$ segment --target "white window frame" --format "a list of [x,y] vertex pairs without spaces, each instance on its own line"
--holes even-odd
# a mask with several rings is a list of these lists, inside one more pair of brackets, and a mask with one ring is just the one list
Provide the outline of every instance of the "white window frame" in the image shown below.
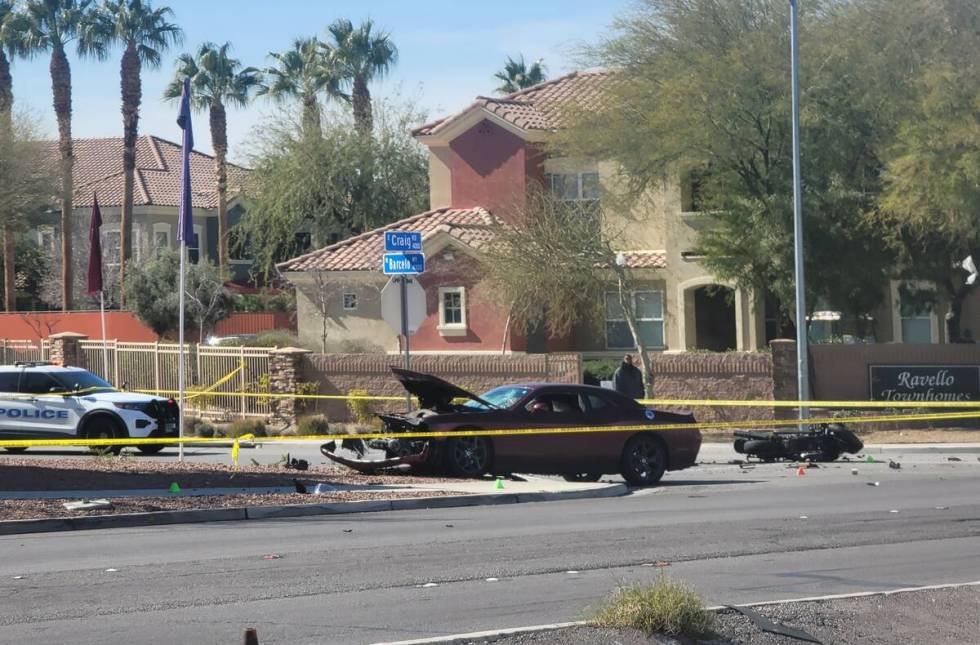
[[[53,253],[55,252],[56,239],[54,226],[48,225],[42,225],[37,228],[37,242],[39,247]],[[45,244],[45,236],[49,236],[50,242],[49,244]]]
[[162,222],[154,222],[152,228],[152,236],[151,240],[152,248],[152,253],[155,255],[163,248],[157,244],[157,233],[165,233],[167,237],[166,248],[168,249],[172,248],[172,226],[170,223]]
[[[342,309],[347,312],[358,311],[358,294],[355,292],[346,291],[342,293]],[[353,298],[353,305],[351,306],[348,305],[348,297]]]
[[[111,224],[107,225],[103,225],[101,229],[102,239],[102,248],[104,261],[106,267],[119,267],[122,254],[121,243],[121,232],[119,224]],[[119,242],[116,246],[115,251],[115,257],[116,261],[111,261],[106,257],[108,252],[111,248],[109,244],[109,240],[110,236],[116,236]]]
[[[899,288],[901,281],[891,281],[893,332],[893,338],[899,342],[905,343],[902,321],[906,319],[925,319],[925,315],[913,317],[903,317],[901,311],[901,294]],[[939,342],[939,318],[935,308],[927,314],[930,321],[930,343],[935,344]],[[921,289],[935,288],[932,284],[927,281],[910,281],[906,283],[913,287]],[[947,344],[950,339],[946,339]]]
[[[445,336],[460,335],[466,335],[468,327],[466,295],[466,289],[462,286],[449,286],[447,287],[439,287],[438,292],[438,322],[437,329],[441,335]],[[445,296],[449,294],[458,294],[460,297],[460,322],[456,323],[445,323]]]
[[[588,202],[599,201],[601,194],[601,181],[597,170],[588,170],[590,171],[572,172],[554,172],[546,174],[547,187],[550,194],[557,197],[559,201],[573,202],[582,201]],[[556,195],[554,188],[554,177],[575,177],[576,181],[576,197],[572,198]],[[583,197],[584,177],[587,174],[596,176],[597,184],[600,188],[600,196],[594,197]]]
[[[666,347],[666,323],[665,319],[666,299],[664,291],[657,289],[639,289],[631,292],[632,305],[635,313],[637,310],[636,298],[637,294],[655,293],[660,295],[661,301],[661,317],[643,318],[637,317],[636,321],[638,325],[642,322],[647,322],[660,323],[661,327],[661,334],[663,341],[662,345],[649,347],[648,349],[662,349]],[[613,295],[618,301],[619,291],[611,290],[604,293],[602,303],[604,318],[604,327],[603,332],[605,349],[610,350],[636,350],[635,344],[631,347],[618,347],[609,345],[609,336],[605,324],[611,322],[626,322],[625,313],[623,318],[609,318],[606,303],[606,299],[609,295]]]
[[202,241],[203,235],[203,226],[195,224],[193,227],[193,232],[197,242],[197,246],[192,246],[188,243],[186,243],[187,254],[187,260],[190,261],[190,252],[192,249],[196,249],[198,253],[198,263],[200,263],[201,259],[207,259],[204,253]]

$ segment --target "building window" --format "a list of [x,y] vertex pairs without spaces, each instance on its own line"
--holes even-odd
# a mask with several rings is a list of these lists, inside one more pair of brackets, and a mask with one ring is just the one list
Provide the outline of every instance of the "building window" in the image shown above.
[[55,237],[54,228],[51,226],[40,226],[37,230],[37,239],[39,247],[43,250],[50,253],[55,253]]
[[119,230],[107,229],[103,226],[103,255],[107,267],[118,267],[120,263],[121,251],[121,235]]
[[[658,291],[637,291],[632,294],[632,301],[638,332],[645,345],[650,348],[664,348],[663,293]],[[612,291],[605,293],[606,346],[610,349],[635,349],[635,344],[627,323],[624,311],[620,303],[618,292]]]
[[192,239],[186,241],[187,251],[187,257],[188,261],[195,264],[199,262],[200,258],[200,249],[201,239],[203,231],[202,227],[198,225],[194,225]]
[[358,301],[356,293],[343,293],[343,309],[346,311],[356,311],[358,307]]
[[153,224],[152,252],[156,255],[159,255],[161,251],[171,248],[171,234],[172,228],[171,224],[158,222]]
[[600,197],[600,189],[599,176],[597,172],[587,172],[585,173],[558,173],[546,175],[546,185],[553,196],[562,201],[597,201]]
[[697,213],[707,211],[706,200],[706,180],[710,171],[710,166],[704,166],[689,170],[683,174],[681,182],[681,190],[682,212]]
[[442,335],[464,334],[467,326],[466,315],[465,287],[439,287],[439,320],[438,329]]
[[900,306],[901,332],[901,338],[903,343],[926,344],[933,342],[933,314],[924,307],[903,302]]

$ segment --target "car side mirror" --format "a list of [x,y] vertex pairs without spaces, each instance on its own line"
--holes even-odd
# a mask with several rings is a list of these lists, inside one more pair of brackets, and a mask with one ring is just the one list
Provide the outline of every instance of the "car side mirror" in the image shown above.
[[550,411],[550,407],[546,402],[538,401],[531,404],[530,413],[535,414]]
[[51,386],[53,387],[49,388],[49,393],[62,393],[65,391],[63,387],[57,386]]

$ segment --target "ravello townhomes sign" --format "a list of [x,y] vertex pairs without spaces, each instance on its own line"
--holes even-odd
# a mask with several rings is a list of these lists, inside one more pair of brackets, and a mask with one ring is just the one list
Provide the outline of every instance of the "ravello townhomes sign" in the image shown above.
[[980,401],[980,366],[954,365],[931,366],[927,365],[869,365],[870,399],[884,401]]

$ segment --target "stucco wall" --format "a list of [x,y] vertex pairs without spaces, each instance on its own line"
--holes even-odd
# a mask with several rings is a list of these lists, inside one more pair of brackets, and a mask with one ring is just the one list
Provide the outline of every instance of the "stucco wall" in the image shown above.
[[506,218],[519,210],[525,204],[527,161],[525,143],[520,137],[487,120],[483,120],[450,142],[451,197],[453,207],[483,206],[500,217]]
[[[380,291],[387,279],[379,273],[368,276],[333,276],[326,274],[320,282],[311,274],[290,274],[289,279],[296,287],[298,335],[301,341],[308,346],[321,348],[323,332],[318,293],[322,291],[325,295],[327,314],[327,333],[328,347],[340,348],[345,345],[364,351],[386,352],[398,350],[397,336],[381,318],[380,307]],[[343,307],[343,293],[356,293],[358,304],[356,311],[345,311]]]

